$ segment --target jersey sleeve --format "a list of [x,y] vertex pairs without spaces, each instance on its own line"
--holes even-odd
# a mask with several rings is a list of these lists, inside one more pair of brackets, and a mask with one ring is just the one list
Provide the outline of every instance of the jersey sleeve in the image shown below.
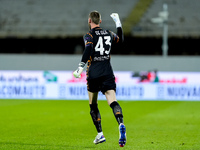
[[116,34],[113,32],[111,32],[111,34],[113,38],[113,42],[116,43],[122,43],[124,40],[123,32],[121,27],[118,27],[117,30],[117,34]]
[[93,36],[89,33],[87,33],[84,37],[85,47],[89,46],[93,46]]
[[85,47],[82,57],[81,63],[82,62],[86,63],[89,59],[91,55],[93,47],[93,36],[89,33],[87,33],[84,37]]

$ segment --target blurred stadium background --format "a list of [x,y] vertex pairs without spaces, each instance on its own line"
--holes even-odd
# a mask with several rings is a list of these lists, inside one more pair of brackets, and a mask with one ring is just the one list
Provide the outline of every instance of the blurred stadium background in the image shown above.
[[[102,27],[116,32],[114,23],[110,16],[111,12],[118,12],[122,21],[125,37],[125,41],[122,46],[113,47],[112,54],[112,64],[115,71],[131,71],[135,72],[134,77],[142,71],[152,71],[156,70],[159,72],[165,71],[170,72],[200,72],[200,61],[199,57],[200,53],[200,47],[199,43],[200,35],[200,15],[198,10],[200,6],[199,0],[128,0],[124,1],[118,0],[104,0],[100,1],[96,0],[55,0],[17,0],[0,0],[0,72],[8,70],[38,70],[42,71],[46,70],[59,71],[73,71],[79,62],[84,48],[83,35],[88,32],[88,26],[87,21],[89,12],[93,10],[98,10],[102,15]],[[168,57],[162,57],[163,25],[152,23],[152,18],[158,17],[158,13],[163,11],[163,4],[167,4],[169,14],[167,23],[168,25]],[[196,83],[189,81],[189,78],[194,79],[194,77],[187,77],[183,73],[179,80],[183,81],[186,78],[188,83]],[[170,81],[176,82],[176,74],[170,76]],[[6,75],[2,74],[0,80],[3,82]],[[22,72],[18,72],[18,77],[21,77]],[[57,76],[57,71],[52,74]]]
[[[118,12],[121,19],[125,36],[125,43],[119,47],[113,47],[111,61],[116,74],[117,90],[116,94],[124,113],[128,139],[126,146],[127,150],[138,149],[168,150],[175,149],[179,150],[199,149],[200,125],[199,111],[200,89],[200,42],[200,0],[194,0],[0,0],[0,116],[1,120],[0,149],[4,150],[35,149],[78,149],[94,149],[98,147],[92,143],[96,131],[92,126],[92,122],[89,113],[88,101],[80,101],[88,98],[84,72],[81,79],[74,79],[71,72],[76,69],[84,49],[83,35],[88,31],[87,17],[90,11],[97,10],[102,14],[102,27],[116,32],[115,25],[109,15],[113,12]],[[98,146],[100,150],[118,149],[118,129],[112,113],[105,100],[99,103],[102,116],[102,124],[104,128],[104,134],[108,138],[106,143]],[[163,10],[163,3],[168,4],[168,57],[162,57],[162,38],[163,30],[162,26],[151,22],[152,18],[158,17],[158,13]],[[156,70],[160,79],[155,84]],[[70,101],[59,101],[67,98]],[[146,83],[139,83],[142,79]],[[100,95],[99,99],[103,99],[103,95]],[[58,100],[53,102],[50,98]],[[129,100],[138,100],[136,101],[126,102]],[[39,99],[47,99],[45,101]]]
[[[74,69],[73,63],[78,63],[80,56],[74,54],[81,54],[84,49],[84,44],[82,38],[84,34],[88,31],[87,19],[88,15],[91,10],[98,10],[102,15],[103,21],[101,27],[116,31],[115,26],[109,14],[113,12],[119,12],[125,35],[125,41],[123,46],[115,48],[112,52],[114,57],[120,55],[119,59],[123,58],[128,61],[120,61],[126,63],[120,67],[116,67],[115,62],[115,58],[113,58],[115,70],[128,69],[140,71],[156,68],[165,71],[200,71],[200,66],[198,68],[200,51],[199,41],[200,31],[200,15],[198,11],[200,4],[199,0],[128,0],[124,1],[116,0],[105,0],[99,1],[95,0],[91,1],[87,0],[83,1],[79,0],[75,0],[71,1],[67,0],[48,1],[42,0],[0,0],[0,41],[1,45],[0,52],[0,69],[10,70],[11,69],[28,69],[32,70],[39,69],[68,70]],[[158,12],[162,10],[162,6],[164,3],[168,4],[169,17],[168,24],[169,28],[168,33],[169,56],[173,56],[166,59],[159,58],[162,54],[162,27],[151,22],[151,18],[158,16]],[[27,59],[31,62],[27,64]],[[72,62],[69,66],[67,62]],[[151,64],[152,60],[156,62]],[[53,56],[50,54],[58,54]],[[149,57],[141,57],[145,55]],[[179,64],[175,66],[172,64]]]
[[21,0],[17,1],[11,0],[0,0],[0,27],[1,49],[1,53],[22,53],[33,54],[37,53],[58,54],[75,54],[80,52],[83,48],[82,36],[88,31],[87,19],[88,15],[91,10],[98,10],[102,15],[102,27],[115,31],[115,27],[112,20],[110,18],[109,14],[113,12],[118,12],[120,15],[126,37],[125,47],[121,51],[121,47],[112,53],[114,54],[151,55],[161,55],[161,49],[160,44],[162,41],[162,28],[154,24],[150,20],[152,18],[157,16],[159,11],[162,11],[162,7],[163,3],[167,3],[169,8],[169,19],[168,23],[169,27],[169,55],[200,55],[200,47],[198,43],[200,32],[200,16],[197,9],[200,7],[200,2],[197,0],[134,0],[119,1],[121,0],[107,0],[99,1],[95,0],[91,1],[87,0],[84,1],[78,0],[71,1],[67,0],[59,0],[55,1],[51,0],[47,1],[43,0]]

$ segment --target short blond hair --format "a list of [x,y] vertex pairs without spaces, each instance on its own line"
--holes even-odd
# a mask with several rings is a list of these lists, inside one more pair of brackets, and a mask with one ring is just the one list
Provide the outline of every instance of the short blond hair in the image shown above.
[[97,11],[92,11],[91,13],[90,11],[89,17],[92,21],[92,22],[96,24],[100,24],[101,16],[101,14]]

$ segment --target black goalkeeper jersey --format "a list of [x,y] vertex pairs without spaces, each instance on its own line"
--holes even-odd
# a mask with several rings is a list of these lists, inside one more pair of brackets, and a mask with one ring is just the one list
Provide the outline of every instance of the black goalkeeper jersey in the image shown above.
[[88,62],[87,69],[87,79],[92,79],[108,75],[114,75],[112,67],[110,63],[110,52],[112,44],[120,43],[123,41],[123,37],[122,28],[117,28],[117,34],[114,33],[108,30],[104,30],[101,28],[99,27],[97,27],[92,29],[84,36],[85,48],[82,58],[82,62],[84,62],[84,63]]

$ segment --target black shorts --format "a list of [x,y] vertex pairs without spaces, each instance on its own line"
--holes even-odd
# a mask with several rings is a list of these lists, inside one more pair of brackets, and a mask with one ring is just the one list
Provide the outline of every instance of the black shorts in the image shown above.
[[98,78],[92,79],[87,79],[87,87],[88,91],[93,92],[97,92],[101,91],[104,95],[107,90],[112,90],[116,91],[116,89],[115,76],[113,75],[111,76],[103,76]]

